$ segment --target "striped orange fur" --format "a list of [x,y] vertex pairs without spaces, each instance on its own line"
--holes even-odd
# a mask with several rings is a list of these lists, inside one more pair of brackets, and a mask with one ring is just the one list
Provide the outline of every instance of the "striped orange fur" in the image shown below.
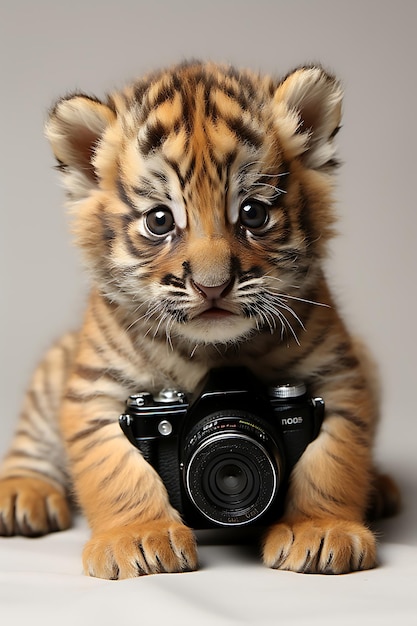
[[170,503],[161,478],[124,436],[117,421],[128,395],[142,388],[153,392],[169,384],[192,392],[209,368],[220,365],[245,365],[267,384],[285,375],[306,380],[313,394],[326,398],[326,415],[319,437],[311,443],[292,472],[284,516],[266,532],[262,557],[269,567],[299,571],[343,573],[376,565],[375,538],[364,521],[377,491],[379,510],[389,501],[395,509],[396,486],[376,474],[371,453],[379,408],[365,357],[347,331],[328,288],[323,270],[327,242],[333,233],[332,191],[335,160],[334,138],[340,125],[342,94],[338,81],[319,67],[301,67],[280,81],[225,66],[192,62],[148,75],[102,102],[78,93],[56,102],[45,129],[58,163],[68,195],[75,237],[91,277],[91,292],[82,327],[54,346],[37,369],[27,395],[15,438],[0,470],[0,533],[34,535],[69,527],[68,495],[73,492],[91,526],[92,536],[83,553],[85,574],[107,578],[123,578],[162,571],[180,571],[197,568],[196,540]]

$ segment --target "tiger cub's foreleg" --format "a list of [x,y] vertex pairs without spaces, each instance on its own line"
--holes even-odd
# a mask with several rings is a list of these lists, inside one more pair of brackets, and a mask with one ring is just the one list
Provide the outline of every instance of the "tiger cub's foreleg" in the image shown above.
[[175,572],[197,568],[195,538],[191,531],[181,523],[178,513],[170,505],[165,488],[157,474],[125,437],[115,419],[121,411],[120,404],[110,397],[93,397],[78,404],[75,395],[65,403],[64,418],[67,427],[67,441],[73,476],[75,490],[92,530],[92,536],[85,547],[83,555],[84,572],[88,575],[109,579],[134,577],[144,574],[163,572]]
[[326,417],[319,437],[311,443],[293,470],[283,519],[269,529],[264,544],[263,557],[265,564],[273,568],[311,573],[328,573],[339,574],[357,570],[373,568],[376,564],[376,549],[374,536],[364,523],[372,489],[373,471],[371,455],[375,416],[376,411],[372,399],[359,372],[351,371],[338,372],[336,376],[316,390],[326,399]]
[[0,467],[0,535],[15,535],[38,536],[53,531],[67,529],[70,525],[70,514],[66,495],[68,484],[65,455],[59,428],[58,413],[76,343],[76,335],[66,335],[54,346],[48,352],[36,370],[27,393],[16,433],[9,450]]
[[191,530],[182,524],[179,514],[170,504],[166,490],[159,476],[124,435],[118,423],[118,417],[122,411],[127,394],[125,385],[120,382],[117,353],[112,360],[112,371],[107,366],[99,353],[93,353],[90,345],[86,345],[81,351],[72,375],[62,413],[62,426],[66,441],[75,492],[92,529],[92,536],[85,547],[83,555],[84,570],[87,575],[110,579],[134,577],[157,572],[176,572],[195,569],[197,565],[195,538]]

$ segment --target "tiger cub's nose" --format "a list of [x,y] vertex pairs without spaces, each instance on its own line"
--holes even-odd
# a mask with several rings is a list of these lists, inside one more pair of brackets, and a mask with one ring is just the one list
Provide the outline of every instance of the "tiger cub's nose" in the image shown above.
[[216,300],[220,298],[225,297],[231,291],[233,284],[233,280],[231,279],[221,284],[214,286],[207,286],[192,280],[193,287],[205,298],[211,300]]

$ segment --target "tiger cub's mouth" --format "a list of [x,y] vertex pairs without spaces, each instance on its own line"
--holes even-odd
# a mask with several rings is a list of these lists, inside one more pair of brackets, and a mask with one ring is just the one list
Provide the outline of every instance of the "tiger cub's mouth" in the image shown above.
[[205,309],[196,315],[196,319],[211,320],[215,321],[235,315],[235,312],[230,310],[227,306],[228,305],[222,306],[224,298],[225,298],[229,295],[233,288],[234,280],[230,278],[221,284],[213,286],[207,286],[192,280],[192,285],[194,289],[205,301]]
[[230,311],[216,306],[207,309],[198,315],[197,317],[206,320],[221,320],[221,319],[236,315]]

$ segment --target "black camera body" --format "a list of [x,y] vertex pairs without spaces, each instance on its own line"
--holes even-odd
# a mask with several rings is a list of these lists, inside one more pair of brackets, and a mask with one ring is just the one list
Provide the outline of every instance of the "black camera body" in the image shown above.
[[266,524],[280,517],[289,476],[293,468],[310,442],[317,438],[324,415],[324,403],[322,399],[309,397],[304,383],[288,383],[265,387],[248,369],[241,367],[212,369],[191,398],[179,389],[165,389],[155,395],[145,391],[128,397],[125,414],[120,416],[120,425],[125,434],[161,476],[172,504],[179,512],[186,524],[196,529]]

